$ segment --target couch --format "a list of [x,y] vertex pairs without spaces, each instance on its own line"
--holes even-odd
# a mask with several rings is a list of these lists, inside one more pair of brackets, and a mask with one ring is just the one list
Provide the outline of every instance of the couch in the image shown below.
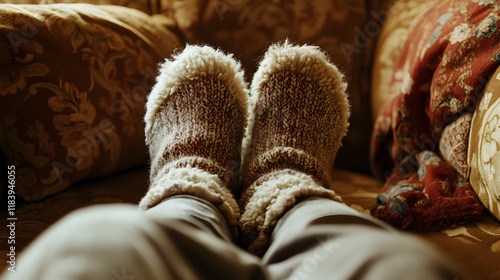
[[[286,38],[297,43],[310,43],[320,46],[347,76],[352,113],[350,129],[336,160],[336,182],[333,188],[354,209],[370,214],[383,193],[388,191],[387,176],[377,177],[371,172],[370,159],[375,169],[386,164],[370,158],[370,147],[374,125],[393,97],[394,89],[404,81],[398,68],[411,54],[407,42],[413,39],[437,5],[437,1],[427,0],[372,1],[364,0],[265,1],[223,0],[148,1],[104,0],[15,0],[0,4],[0,130],[2,201],[1,227],[14,221],[16,226],[0,233],[1,267],[7,270],[14,251],[16,258],[31,241],[64,215],[78,208],[105,203],[137,203],[147,188],[148,168],[142,121],[146,97],[154,82],[158,63],[186,44],[209,44],[233,53],[243,64],[249,81],[266,46]],[[457,141],[449,155],[464,160],[465,152],[466,181],[474,192],[472,198],[481,201],[473,215],[447,223],[444,216],[439,226],[406,228],[396,225],[430,242],[467,272],[474,279],[500,279],[500,226],[498,209],[499,195],[495,170],[498,165],[497,105],[500,95],[500,72],[494,64],[481,78],[482,83],[477,88],[478,96],[486,96],[487,100],[472,108],[465,141]],[[496,1],[473,0],[478,7],[497,5]],[[10,239],[15,239],[15,251],[6,245]],[[500,25],[498,17],[491,22]]]

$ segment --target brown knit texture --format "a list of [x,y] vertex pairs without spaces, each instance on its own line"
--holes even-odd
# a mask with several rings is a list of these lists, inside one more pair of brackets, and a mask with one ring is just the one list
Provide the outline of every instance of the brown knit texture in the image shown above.
[[158,82],[148,99],[146,118],[146,140],[150,154],[150,188],[140,204],[140,208],[145,209],[152,207],[168,197],[185,194],[197,196],[213,204],[220,210],[235,234],[239,209],[232,192],[238,182],[238,178],[241,156],[241,146],[246,120],[248,95],[239,64],[232,57],[207,47],[188,46],[176,59],[164,63]]
[[172,168],[178,168],[187,166],[196,167],[218,176],[227,187],[232,189],[237,181],[236,172],[239,168],[241,140],[243,136],[243,115],[238,106],[233,95],[219,80],[211,78],[200,78],[189,83],[179,86],[175,93],[165,100],[165,104],[161,106],[152,129],[151,143],[149,147],[151,158],[150,180],[154,181],[156,177],[161,176],[166,173]]
[[338,128],[342,118],[334,112],[339,112],[338,106],[330,92],[323,92],[316,83],[310,80],[308,76],[296,73],[283,72],[272,75],[264,87],[255,106],[253,141],[252,152],[249,159],[250,165],[246,171],[243,183],[247,185],[252,182],[263,173],[273,169],[292,168],[313,175],[323,183],[328,186],[328,171],[332,165],[338,148],[339,139],[343,136],[339,133]]
[[[267,245],[267,239],[279,218],[283,215],[301,199],[309,197],[324,197],[340,200],[329,188],[331,184],[333,163],[343,137],[346,133],[348,124],[349,108],[342,75],[335,66],[329,63],[325,55],[315,47],[307,46],[293,46],[286,43],[282,45],[273,46],[266,54],[252,83],[250,118],[244,147],[243,170],[241,179],[243,190],[239,203],[244,212],[240,221],[243,243],[256,254],[261,254]],[[289,183],[288,187],[283,185],[284,180]],[[268,182],[274,182],[275,188]]]

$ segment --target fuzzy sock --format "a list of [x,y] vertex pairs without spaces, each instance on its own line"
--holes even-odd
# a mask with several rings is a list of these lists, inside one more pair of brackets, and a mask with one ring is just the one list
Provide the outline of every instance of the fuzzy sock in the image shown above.
[[349,105],[345,91],[347,86],[343,80],[343,76],[319,48],[311,46],[296,46],[286,43],[271,46],[266,53],[252,81],[249,111],[249,123],[243,143],[242,178],[243,192],[239,202],[243,212],[240,221],[243,244],[254,254],[261,255],[268,247],[268,238],[277,222],[286,212],[301,200],[310,197],[323,197],[341,201],[334,191],[329,190],[334,158],[348,129]]
[[145,134],[151,161],[149,190],[141,201],[139,207],[144,210],[154,206],[168,197],[185,194],[197,196],[213,204],[221,211],[230,227],[236,232],[239,208],[232,193],[238,178],[241,156],[241,144],[246,123],[248,91],[245,84],[240,64],[230,56],[206,46],[187,46],[184,50],[163,64],[157,82],[148,98],[145,117]]

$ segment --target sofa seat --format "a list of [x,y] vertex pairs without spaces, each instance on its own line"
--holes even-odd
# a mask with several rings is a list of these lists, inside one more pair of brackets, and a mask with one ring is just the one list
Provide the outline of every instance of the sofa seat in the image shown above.
[[[65,191],[38,202],[28,202],[18,201],[16,207],[16,254],[20,254],[34,239],[51,225],[68,213],[77,209],[99,204],[121,203],[136,204],[144,194],[148,185],[148,166],[141,166],[106,178],[86,180],[69,188]],[[500,279],[500,269],[496,260],[500,259],[500,223],[491,214],[484,214],[479,220],[463,225],[441,231],[421,233],[412,233],[416,236],[426,239],[476,279]],[[333,188],[344,200],[349,205],[357,210],[368,214],[382,183],[370,176],[343,170],[336,170],[336,180]],[[1,251],[0,257],[1,270],[7,266],[7,251]],[[2,231],[0,239],[7,238],[7,231]],[[2,224],[6,224],[6,215],[2,215]]]

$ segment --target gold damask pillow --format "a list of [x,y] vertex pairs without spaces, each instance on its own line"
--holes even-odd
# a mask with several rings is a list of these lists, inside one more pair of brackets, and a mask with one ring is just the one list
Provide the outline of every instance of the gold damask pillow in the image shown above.
[[168,1],[166,11],[176,22],[185,39],[192,43],[207,43],[221,48],[232,53],[242,62],[248,80],[250,81],[263,53],[269,45],[287,38],[296,43],[317,45],[323,49],[345,74],[349,83],[348,91],[352,108],[349,131],[337,156],[336,162],[337,166],[354,170],[369,172],[368,161],[369,140],[372,127],[369,83],[373,48],[380,33],[387,13],[386,8],[387,0],[376,1],[368,0],[299,0],[295,1],[241,0],[190,0],[186,1]]
[[470,168],[470,182],[482,202],[495,217],[500,220],[500,68],[498,68],[495,73],[490,79],[483,92],[482,98],[476,110],[472,119],[469,141],[468,159]]
[[157,69],[157,64],[170,54],[179,40],[171,31],[151,17],[137,10],[115,6],[101,6],[84,4],[24,5],[2,5],[0,7],[0,147],[7,164],[15,166],[16,174],[16,194],[27,200],[38,200],[55,193],[84,178],[104,176],[146,162],[147,156],[143,138],[143,126],[144,102],[153,84]]

